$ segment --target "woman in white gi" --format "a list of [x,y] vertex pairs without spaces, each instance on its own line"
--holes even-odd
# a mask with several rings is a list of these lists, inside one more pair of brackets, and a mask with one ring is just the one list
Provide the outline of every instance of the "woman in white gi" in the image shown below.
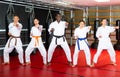
[[18,53],[18,57],[21,64],[24,65],[23,54],[22,41],[21,43],[20,34],[22,29],[22,25],[23,24],[19,23],[19,17],[18,16],[14,16],[13,18],[13,22],[9,24],[9,30],[8,34],[10,37],[7,42],[7,43],[4,49],[3,55],[4,59],[4,63],[2,64],[9,64],[9,53],[12,52],[12,51],[15,47]]
[[117,29],[120,27],[116,26],[118,27],[107,26],[107,19],[102,19],[102,23],[101,21],[102,26],[97,29],[96,36],[97,37],[99,41],[97,51],[95,55],[94,56],[93,60],[92,67],[94,67],[94,63],[97,63],[98,59],[98,58],[100,55],[103,49],[107,49],[109,56],[110,54],[111,64],[116,65],[116,56],[115,58],[116,54],[115,51],[113,47],[109,36],[111,32],[114,32],[116,28]]
[[86,36],[89,31],[90,31],[91,27],[92,26],[85,26],[85,21],[81,20],[79,23],[79,27],[75,29],[74,36],[76,40],[75,48],[73,58],[73,66],[71,67],[75,67],[77,65],[78,55],[80,51],[80,50],[84,50],[86,58],[87,64],[89,67],[91,64],[91,58],[89,46],[87,40]]
[[57,45],[60,45],[64,50],[68,60],[69,65],[72,65],[71,60],[71,56],[70,49],[66,40],[65,35],[64,37],[65,31],[65,29],[68,25],[68,23],[64,21],[61,21],[61,17],[62,18],[60,14],[56,14],[56,21],[54,21],[54,22],[50,24],[50,26],[48,30],[50,33],[53,32],[53,37],[48,50],[48,66],[50,64],[52,57],[54,51]]
[[25,59],[26,62],[26,66],[27,65],[31,64],[30,57],[30,55],[34,49],[34,48],[38,48],[38,49],[41,54],[43,58],[43,62],[46,66],[47,61],[46,63],[46,51],[42,41],[41,35],[42,31],[42,25],[39,25],[39,20],[38,19],[34,19],[34,23],[35,27],[34,25],[31,29],[30,37],[32,38],[27,48],[26,47],[25,56],[26,61]]

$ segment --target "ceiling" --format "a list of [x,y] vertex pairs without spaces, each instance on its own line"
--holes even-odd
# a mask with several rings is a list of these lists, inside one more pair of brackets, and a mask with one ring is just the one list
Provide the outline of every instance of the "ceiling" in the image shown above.
[[120,5],[120,0],[110,0],[110,2],[97,2],[93,0],[62,0],[68,2],[69,2],[75,5],[82,6],[102,6],[115,5]]
[[83,10],[84,7],[99,6],[105,6],[116,5],[120,5],[120,0],[110,0],[110,2],[97,2],[93,0],[2,0],[5,1],[10,1],[21,2],[25,3],[23,2],[29,3],[27,2],[34,3],[34,5],[50,6],[51,6],[55,8],[59,7],[60,8],[72,8],[75,9],[73,8],[77,9],[81,9],[82,8]]
[[37,1],[50,2],[48,3],[56,4],[58,1],[67,3],[72,5],[79,6],[102,6],[115,5],[120,5],[120,0],[110,0],[110,2],[97,2],[93,0],[35,0]]

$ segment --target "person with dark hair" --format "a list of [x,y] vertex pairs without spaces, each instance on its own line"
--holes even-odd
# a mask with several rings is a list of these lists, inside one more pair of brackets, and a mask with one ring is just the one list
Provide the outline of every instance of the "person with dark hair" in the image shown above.
[[43,58],[43,63],[46,65],[47,64],[46,59],[46,51],[42,41],[41,35],[42,31],[42,25],[39,25],[39,20],[38,19],[34,19],[34,25],[31,29],[30,36],[32,38],[27,48],[26,47],[25,56],[26,65],[30,65],[31,63],[30,59],[30,55],[34,49],[34,48],[38,48],[38,49],[41,54]]
[[53,37],[48,50],[48,66],[50,64],[52,57],[54,51],[57,45],[60,45],[64,50],[68,60],[69,65],[73,65],[72,64],[71,62],[72,62],[71,58],[71,54],[70,49],[66,40],[65,35],[64,37],[65,32],[65,28],[67,28],[68,24],[67,22],[63,21],[61,21],[61,17],[62,18],[60,14],[56,14],[56,21],[52,22],[49,27],[48,31],[50,32],[48,33],[52,33],[53,31]]
[[4,63],[2,64],[9,64],[9,53],[13,51],[13,50],[15,47],[18,53],[18,57],[21,64],[24,65],[23,54],[22,41],[21,43],[20,34],[22,29],[22,25],[23,24],[19,23],[19,17],[18,16],[14,16],[13,18],[13,22],[9,24],[9,30],[8,34],[10,37],[8,40],[6,45],[4,49],[3,55],[4,59]]
[[89,66],[91,66],[91,56],[89,46],[87,40],[86,36],[87,38],[87,33],[90,31],[91,27],[92,26],[84,26],[86,25],[85,22],[86,21],[81,20],[79,23],[79,27],[76,28],[74,32],[74,36],[76,40],[75,48],[73,56],[73,66],[71,67],[75,67],[77,64],[78,55],[80,51],[80,50],[84,50],[86,58],[87,64]]
[[102,19],[101,24],[103,24],[99,27],[98,28],[96,33],[96,37],[97,37],[99,41],[97,51],[95,55],[94,56],[93,60],[92,67],[94,67],[94,64],[97,63],[98,58],[100,55],[103,49],[107,49],[109,56],[110,54],[111,64],[116,65],[116,56],[115,58],[116,54],[115,51],[113,47],[109,36],[111,32],[114,32],[116,28],[117,30],[119,27],[118,26],[114,27],[110,26],[107,26],[107,21],[108,23],[107,19],[103,18],[105,19]]

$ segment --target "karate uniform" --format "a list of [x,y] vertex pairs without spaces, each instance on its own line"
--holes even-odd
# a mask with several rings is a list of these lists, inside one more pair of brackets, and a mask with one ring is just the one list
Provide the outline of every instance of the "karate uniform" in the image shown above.
[[52,58],[53,53],[57,45],[60,45],[64,50],[66,55],[69,62],[71,62],[71,56],[70,49],[66,40],[65,36],[64,35],[66,26],[65,23],[67,22],[63,21],[60,21],[59,23],[56,21],[51,23],[49,29],[48,30],[51,34],[50,30],[53,28],[54,28],[53,35],[53,37],[50,44],[48,51],[48,62],[50,62]]
[[42,41],[41,34],[42,30],[42,26],[40,24],[39,28],[35,27],[35,26],[31,28],[31,32],[32,36],[29,36],[32,38],[27,48],[26,47],[25,56],[26,62],[30,62],[30,55],[34,49],[34,48],[38,48],[38,49],[41,54],[43,58],[43,63],[46,64],[46,51]]
[[7,42],[6,46],[5,46],[3,54],[4,58],[4,63],[10,62],[9,61],[9,53],[12,52],[12,51],[15,47],[18,53],[18,56],[20,63],[24,63],[23,58],[23,52],[22,43],[20,38],[20,34],[22,29],[22,24],[18,23],[17,22],[18,26],[19,27],[14,26],[14,23],[10,23],[9,26],[9,33],[11,33],[11,35]]
[[[93,59],[93,62],[96,63],[97,63],[98,58],[100,55],[103,49],[107,49],[110,56],[112,62],[116,62],[116,57],[115,59],[116,54],[114,50],[109,36],[111,32],[114,32],[115,31],[114,27],[107,26],[103,27],[101,27],[103,26],[99,27],[96,33],[96,35],[99,41],[98,46],[97,52],[96,53]],[[102,36],[100,39],[99,36]]]
[[78,55],[80,51],[80,50],[84,50],[86,58],[87,64],[88,65],[92,64],[91,63],[91,58],[89,46],[86,38],[87,33],[91,30],[87,27],[84,27],[80,29],[79,27],[75,29],[74,36],[76,37],[77,35],[78,39],[76,41],[74,53],[73,58],[73,65],[77,65]]

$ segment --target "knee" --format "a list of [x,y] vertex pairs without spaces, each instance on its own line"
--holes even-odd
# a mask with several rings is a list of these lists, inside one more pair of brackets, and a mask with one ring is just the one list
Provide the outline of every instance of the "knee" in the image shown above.
[[17,50],[19,54],[23,54],[23,50]]
[[3,54],[5,54],[10,53],[5,49],[3,52]]

